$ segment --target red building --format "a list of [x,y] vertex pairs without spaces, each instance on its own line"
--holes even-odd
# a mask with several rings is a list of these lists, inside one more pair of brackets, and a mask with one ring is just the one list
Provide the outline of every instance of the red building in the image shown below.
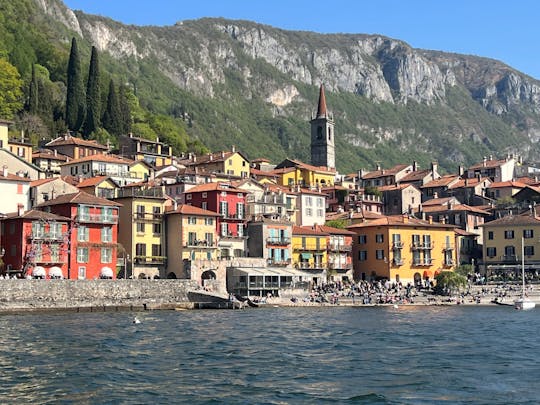
[[3,258],[4,264],[3,274],[24,276],[29,275],[42,278],[67,278],[68,241],[70,219],[65,217],[41,211],[31,210],[24,213],[20,212],[8,214],[2,223],[3,227],[2,249],[5,249]]
[[200,185],[190,189],[185,195],[186,204],[191,205],[207,210],[213,211],[222,215],[216,219],[216,229],[220,239],[218,246],[220,249],[220,258],[245,257],[247,235],[246,226],[247,222],[246,207],[246,201],[247,191],[237,188],[226,182],[218,182]]
[[66,278],[73,279],[116,278],[117,252],[118,208],[121,204],[114,202],[82,192],[66,194],[40,204],[35,208],[70,218],[68,260],[68,264]]

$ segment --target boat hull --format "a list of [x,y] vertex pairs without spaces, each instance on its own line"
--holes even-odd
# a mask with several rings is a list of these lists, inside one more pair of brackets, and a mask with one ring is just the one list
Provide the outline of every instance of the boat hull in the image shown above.
[[515,301],[514,305],[515,309],[520,310],[527,310],[534,309],[536,305],[535,302],[532,301],[527,299],[519,299]]

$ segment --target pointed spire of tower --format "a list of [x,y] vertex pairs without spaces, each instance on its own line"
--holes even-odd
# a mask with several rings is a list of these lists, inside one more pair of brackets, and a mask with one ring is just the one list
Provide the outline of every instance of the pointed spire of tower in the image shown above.
[[327,110],[325,97],[324,86],[322,83],[320,86],[319,102],[318,104],[317,117],[323,117],[327,115]]

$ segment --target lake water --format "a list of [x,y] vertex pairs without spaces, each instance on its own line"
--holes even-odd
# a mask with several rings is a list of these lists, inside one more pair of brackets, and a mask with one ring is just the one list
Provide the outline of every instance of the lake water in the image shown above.
[[392,404],[456,403],[500,404],[540,402],[540,311],[517,312],[510,307],[455,307],[296,308],[263,308],[240,311],[162,311],[139,313],[140,324],[132,324],[133,312],[101,313],[12,314],[0,316],[0,403],[100,403],[279,404],[355,403]]

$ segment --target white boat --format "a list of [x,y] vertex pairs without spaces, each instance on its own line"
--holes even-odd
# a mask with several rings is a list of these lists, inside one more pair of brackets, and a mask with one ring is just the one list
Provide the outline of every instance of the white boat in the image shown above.
[[527,310],[534,309],[536,305],[535,302],[527,298],[525,292],[525,273],[524,242],[524,238],[522,237],[521,253],[522,259],[522,290],[521,297],[514,301],[514,305],[515,309],[520,310]]

